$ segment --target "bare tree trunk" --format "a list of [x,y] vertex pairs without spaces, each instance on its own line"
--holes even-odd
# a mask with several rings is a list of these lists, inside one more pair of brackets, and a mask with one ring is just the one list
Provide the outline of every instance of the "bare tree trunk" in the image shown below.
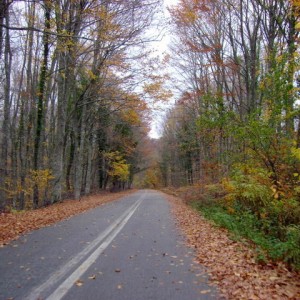
[[[39,168],[39,160],[41,159],[40,154],[41,138],[44,130],[43,126],[44,112],[44,103],[46,82],[46,78],[48,67],[49,45],[49,36],[47,32],[50,30],[50,19],[51,9],[50,5],[52,4],[47,1],[44,1],[45,17],[45,26],[43,40],[44,47],[43,54],[43,59],[40,72],[40,76],[38,90],[38,97],[37,116],[36,131],[35,135],[34,150],[34,157],[33,168],[36,172]],[[37,181],[34,186],[33,197],[33,207],[37,208],[39,204],[39,193]]]
[[76,161],[75,170],[74,191],[74,196],[76,200],[80,199],[81,195],[82,183],[83,175],[83,171],[84,151],[85,142],[86,126],[86,111],[87,109],[85,104],[84,103],[82,110],[81,120],[80,133],[79,142],[78,146],[76,150]]
[[65,77],[66,61],[68,59],[64,53],[59,54],[58,64],[59,72],[57,82],[58,89],[57,112],[56,116],[57,120],[55,132],[54,137],[54,144],[53,155],[51,159],[52,170],[54,178],[53,182],[51,202],[53,203],[61,201],[62,195],[63,171],[64,171],[63,167],[64,145],[65,132],[66,120],[66,114],[68,94],[67,87],[68,83]]
[[[5,186],[5,179],[8,174],[8,158],[10,135],[10,109],[11,105],[10,101],[11,85],[11,77],[12,55],[10,41],[10,34],[9,29],[6,29],[4,56],[5,79],[4,86],[4,98],[3,113],[2,134],[1,145],[0,168],[0,210],[5,206],[5,202],[6,194],[3,190]],[[9,14],[7,9],[5,17],[5,25],[9,28]]]
[[8,0],[0,0],[0,59],[2,56],[4,46],[5,48],[4,43],[4,35],[3,26],[6,18],[8,14],[8,11],[10,3]]
[[95,143],[95,139],[93,135],[94,134],[91,134],[91,138],[87,146],[88,147],[87,166],[87,170],[85,186],[85,195],[87,195],[89,194],[91,190],[92,178],[92,165],[94,153]]

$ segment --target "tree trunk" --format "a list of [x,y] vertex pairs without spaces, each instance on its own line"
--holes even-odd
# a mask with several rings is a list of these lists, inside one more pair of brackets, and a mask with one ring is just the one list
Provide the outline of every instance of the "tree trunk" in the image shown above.
[[93,135],[92,134],[91,139],[88,144],[88,149],[87,166],[87,170],[85,186],[85,195],[86,195],[90,194],[92,182],[92,165],[94,153],[95,140]]
[[[34,147],[34,158],[33,169],[38,172],[39,168],[39,163],[40,155],[41,139],[42,133],[44,129],[43,127],[44,111],[44,102],[45,94],[46,78],[48,67],[49,45],[49,36],[46,32],[50,30],[50,19],[51,9],[50,5],[51,5],[48,1],[44,1],[45,17],[45,26],[43,40],[44,45],[43,54],[43,59],[40,72],[40,77],[38,89],[38,97],[36,129]],[[38,184],[36,181],[34,185],[33,198],[33,207],[37,209],[39,202],[39,193]]]
[[[10,34],[9,29],[6,29],[5,43],[4,56],[5,78],[4,85],[4,100],[3,111],[2,134],[1,146],[0,169],[0,210],[4,208],[5,204],[6,194],[2,189],[4,188],[5,184],[5,180],[8,174],[8,156],[10,136],[10,108],[11,106],[10,102],[11,84],[11,77],[12,55],[10,41]],[[6,10],[5,21],[6,21],[5,25],[9,28],[9,18],[8,9]]]
[[76,150],[76,162],[75,171],[74,192],[74,196],[76,200],[80,199],[82,186],[83,171],[84,151],[85,142],[85,138],[86,130],[85,132],[86,124],[86,106],[84,103],[82,110],[81,120],[80,133],[79,142],[78,146]]

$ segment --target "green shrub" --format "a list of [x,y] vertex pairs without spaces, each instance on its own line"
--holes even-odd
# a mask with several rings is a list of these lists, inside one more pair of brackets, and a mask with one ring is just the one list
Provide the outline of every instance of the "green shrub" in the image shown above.
[[228,229],[231,234],[233,239],[238,240],[246,239],[254,243],[256,246],[255,250],[257,255],[257,262],[264,263],[269,259],[277,261],[280,260],[284,261],[293,268],[300,269],[300,226],[292,225],[282,227],[281,230],[284,234],[285,239],[281,240],[277,237],[277,229],[273,230],[275,226],[270,219],[261,219],[249,209],[244,211],[240,205],[236,205],[234,208],[235,213],[230,213],[227,208],[219,203],[213,202],[209,205],[202,202],[195,202],[192,205],[195,209],[199,210],[205,217],[213,221],[218,226]]

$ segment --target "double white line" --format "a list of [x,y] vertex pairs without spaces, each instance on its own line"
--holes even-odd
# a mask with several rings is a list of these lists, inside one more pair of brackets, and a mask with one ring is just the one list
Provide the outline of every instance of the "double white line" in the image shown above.
[[48,290],[63,279],[63,278],[77,266],[77,267],[57,288],[46,300],[60,300],[70,289],[74,284],[88,269],[108,246],[123,228],[134,213],[141,203],[145,194],[143,194],[140,198],[117,219],[90,244],[57,271],[52,274],[43,284],[33,289],[29,295],[24,299],[29,300],[37,299],[42,296],[41,294]]

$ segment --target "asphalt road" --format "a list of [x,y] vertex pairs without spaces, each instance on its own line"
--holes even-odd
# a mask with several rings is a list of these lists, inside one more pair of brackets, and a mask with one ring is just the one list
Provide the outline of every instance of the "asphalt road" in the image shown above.
[[69,219],[48,227],[34,231],[0,250],[0,299],[52,300],[67,299],[139,300],[152,299],[158,300],[163,299],[181,300],[190,299],[218,299],[217,293],[214,288],[208,285],[208,277],[203,267],[194,262],[192,250],[185,246],[183,240],[175,226],[170,210],[169,204],[162,194],[151,190],[143,190]]

